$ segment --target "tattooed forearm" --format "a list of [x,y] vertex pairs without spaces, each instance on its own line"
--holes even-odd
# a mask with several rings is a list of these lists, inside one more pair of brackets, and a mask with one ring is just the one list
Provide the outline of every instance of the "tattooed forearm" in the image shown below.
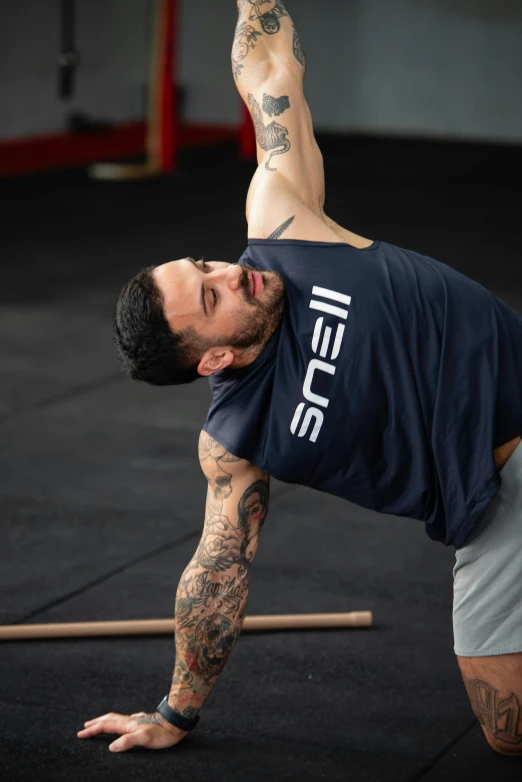
[[205,700],[227,661],[241,630],[246,611],[248,595],[248,571],[258,546],[260,533],[268,512],[269,484],[266,478],[255,480],[234,500],[234,476],[223,467],[240,461],[205,433],[201,434],[199,449],[201,464],[209,481],[205,524],[201,540],[194,556],[181,577],[176,596],[175,621],[176,661],[169,702],[177,710],[191,709],[197,712]]
[[271,155],[265,164],[265,168],[270,171],[277,171],[277,169],[270,167],[270,161],[274,155],[285,154],[291,148],[291,144],[287,137],[288,129],[278,123],[274,120],[267,126],[264,125],[261,109],[253,95],[249,93],[248,98],[254,125],[257,143],[264,151],[271,151]]
[[271,234],[268,239],[278,240],[282,235],[289,227],[293,222],[296,216],[292,216]]
[[511,745],[522,745],[522,725],[520,721],[522,717],[521,705],[515,693],[511,692],[509,696],[504,698],[499,698],[499,691],[486,681],[476,678],[472,679],[462,676],[468,694],[473,711],[479,722],[491,735],[494,739],[499,740]]
[[250,24],[244,22],[240,22],[236,29],[232,52],[232,59],[233,73],[236,80],[240,75],[243,68],[242,61],[246,58],[250,51],[256,48],[257,39],[263,34]]
[[185,572],[178,588],[175,611],[175,627],[176,661],[169,700],[170,705],[179,711],[186,708],[200,709],[226,663],[239,636],[245,614],[248,595],[248,578],[238,578],[237,567],[232,567],[230,571],[217,575],[203,569],[193,560]]
[[233,72],[236,79],[240,77],[244,66],[243,62],[252,51],[257,49],[256,55],[249,60],[263,59],[270,47],[270,39],[266,36],[275,36],[281,34],[288,43],[288,56],[291,57],[290,50],[302,66],[306,65],[304,55],[298,34],[293,23],[283,29],[281,21],[284,17],[291,21],[290,16],[281,0],[238,0],[238,7],[239,17],[236,29],[232,52],[232,58]]
[[277,34],[281,30],[280,18],[289,16],[281,0],[238,0],[238,9],[240,21],[247,20],[252,23],[259,23],[263,32],[269,35]]

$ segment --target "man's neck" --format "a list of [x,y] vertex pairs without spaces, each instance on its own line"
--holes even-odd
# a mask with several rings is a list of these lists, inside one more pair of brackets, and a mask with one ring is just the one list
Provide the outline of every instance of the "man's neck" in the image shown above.
[[270,331],[262,343],[241,351],[235,358],[230,367],[232,369],[237,369],[245,367],[253,363],[261,354],[280,324],[282,318],[281,314],[281,318]]

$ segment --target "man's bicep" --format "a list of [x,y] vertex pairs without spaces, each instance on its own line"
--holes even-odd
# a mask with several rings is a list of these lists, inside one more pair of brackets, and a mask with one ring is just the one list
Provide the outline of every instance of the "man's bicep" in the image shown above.
[[244,97],[252,117],[256,136],[258,163],[269,173],[278,172],[290,180],[296,192],[306,203],[313,202],[324,203],[324,172],[322,155],[315,139],[311,114],[303,93],[302,80],[291,69],[281,69],[277,72],[273,72],[261,83],[250,89]]
[[257,550],[260,534],[268,512],[270,484],[268,475],[244,459],[240,459],[232,454],[206,432],[201,432],[199,444],[200,463],[208,484],[204,529],[198,552],[199,563],[213,572],[221,572],[237,565],[242,572],[253,559]]

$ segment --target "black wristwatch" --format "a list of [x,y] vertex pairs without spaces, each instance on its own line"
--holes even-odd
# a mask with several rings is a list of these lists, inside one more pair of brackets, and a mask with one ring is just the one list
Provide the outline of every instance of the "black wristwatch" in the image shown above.
[[165,696],[164,698],[158,706],[156,710],[167,721],[174,726],[184,731],[190,731],[194,729],[198,723],[200,719],[199,715],[192,719],[185,717],[175,710],[170,707],[168,703],[168,696]]

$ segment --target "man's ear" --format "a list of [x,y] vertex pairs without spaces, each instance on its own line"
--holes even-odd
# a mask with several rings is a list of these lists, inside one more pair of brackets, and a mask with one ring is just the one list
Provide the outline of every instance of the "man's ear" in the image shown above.
[[231,349],[215,347],[206,351],[199,362],[198,369],[198,373],[202,376],[209,376],[231,365],[235,357]]

